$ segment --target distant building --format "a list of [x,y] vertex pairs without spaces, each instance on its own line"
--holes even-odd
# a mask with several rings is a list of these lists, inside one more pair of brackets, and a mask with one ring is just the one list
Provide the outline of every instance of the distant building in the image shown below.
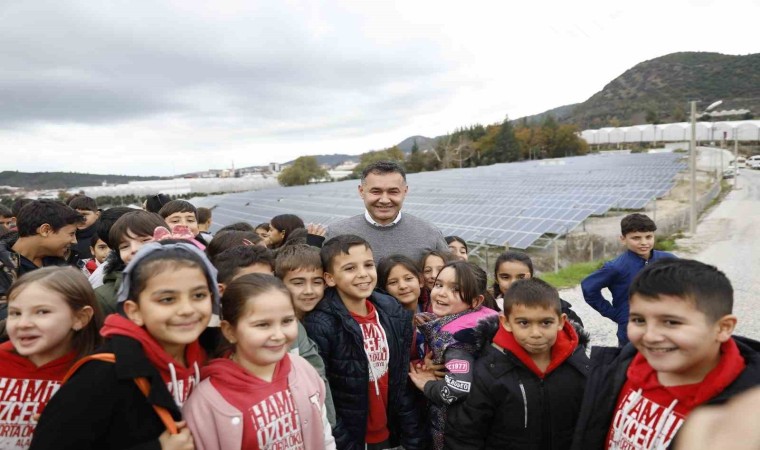
[[270,163],[269,164],[269,170],[274,173],[277,173],[281,171],[282,169],[281,165],[280,163],[272,162]]

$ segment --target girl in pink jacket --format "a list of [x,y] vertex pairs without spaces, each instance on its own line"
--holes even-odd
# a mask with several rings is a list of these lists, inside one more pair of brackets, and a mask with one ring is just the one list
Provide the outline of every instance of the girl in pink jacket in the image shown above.
[[278,449],[329,450],[336,448],[324,407],[325,385],[314,368],[300,356],[288,353],[289,346],[297,336],[297,322],[290,294],[280,280],[271,275],[249,274],[237,278],[226,287],[222,300],[222,333],[233,348],[222,358],[212,360],[201,372],[202,381],[184,405],[183,414],[193,435],[196,448],[200,450]]

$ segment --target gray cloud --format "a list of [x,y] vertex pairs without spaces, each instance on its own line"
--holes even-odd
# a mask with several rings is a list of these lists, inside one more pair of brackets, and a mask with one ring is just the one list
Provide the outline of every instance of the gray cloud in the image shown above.
[[[240,17],[212,20],[150,3],[124,3],[122,9],[112,9],[104,2],[26,2],[0,6],[3,25],[0,35],[0,127],[9,128],[34,123],[105,123],[167,115],[181,116],[199,125],[229,120],[254,123],[262,127],[278,123],[276,134],[302,133],[309,128],[298,124],[321,117],[332,132],[375,123],[402,122],[408,113],[437,107],[430,95],[445,98],[454,90],[439,77],[451,67],[433,37],[379,43],[361,29],[361,19],[336,9],[328,13],[327,20],[343,20],[347,23],[327,23],[342,29],[341,35],[313,33],[306,22],[282,6],[242,11]],[[393,85],[401,83],[418,88],[414,94],[394,91]],[[330,130],[315,126],[322,134]],[[290,121],[293,127],[281,126]]]

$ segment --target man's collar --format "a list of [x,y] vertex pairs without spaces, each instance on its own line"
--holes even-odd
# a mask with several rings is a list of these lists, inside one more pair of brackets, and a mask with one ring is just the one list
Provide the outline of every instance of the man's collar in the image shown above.
[[395,225],[400,221],[401,217],[401,211],[397,214],[396,218],[390,223],[384,225],[382,224],[377,223],[372,217],[369,212],[365,208],[365,219],[372,225],[378,227],[389,227]]

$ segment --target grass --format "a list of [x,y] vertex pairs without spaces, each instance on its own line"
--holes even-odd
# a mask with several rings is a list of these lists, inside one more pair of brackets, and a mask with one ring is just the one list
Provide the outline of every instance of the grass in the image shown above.
[[665,239],[661,239],[656,242],[654,247],[656,250],[663,251],[671,252],[676,250],[677,246],[675,242],[675,237],[670,237]]
[[593,262],[588,262],[573,264],[561,269],[558,273],[551,272],[547,272],[540,274],[540,278],[547,282],[558,289],[573,287],[579,284],[587,276],[602,266],[603,262],[601,261],[591,261]]

